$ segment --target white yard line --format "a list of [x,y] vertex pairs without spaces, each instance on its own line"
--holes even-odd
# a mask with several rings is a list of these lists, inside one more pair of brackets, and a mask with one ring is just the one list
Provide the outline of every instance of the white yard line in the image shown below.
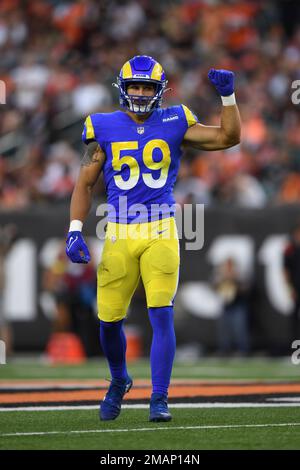
[[167,431],[176,430],[199,430],[222,429],[256,428],[277,427],[289,427],[300,426],[300,423],[269,423],[267,424],[252,424],[230,425],[212,425],[190,426],[173,426],[137,428],[117,429],[105,429],[83,430],[59,431],[37,432],[11,433],[1,433],[0,437],[9,437],[28,436],[63,435],[77,434],[100,433],[111,433],[134,432],[143,432],[163,430]]
[[[251,403],[253,402],[245,403],[228,403],[212,402],[210,403],[169,403],[169,408],[185,409],[206,408],[266,408],[273,407],[271,408],[284,407],[300,407],[300,402],[284,403]],[[38,406],[16,407],[9,408],[7,407],[0,407],[0,412],[27,411],[55,411],[78,410],[95,410],[99,409],[99,405],[81,405],[77,406],[73,405],[68,406],[66,405],[60,405],[56,406]],[[148,409],[150,405],[146,404],[124,404],[121,409]]]
[[300,402],[300,397],[277,397],[273,398],[267,398],[267,401],[274,402],[292,402],[296,403]]

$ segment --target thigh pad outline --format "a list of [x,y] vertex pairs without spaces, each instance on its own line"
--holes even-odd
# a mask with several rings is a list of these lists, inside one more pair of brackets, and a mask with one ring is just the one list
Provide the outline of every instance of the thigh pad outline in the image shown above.
[[115,253],[107,252],[103,257],[98,268],[98,285],[102,287],[107,285],[115,281],[117,281],[125,277],[127,273],[126,265],[124,256],[120,253]]

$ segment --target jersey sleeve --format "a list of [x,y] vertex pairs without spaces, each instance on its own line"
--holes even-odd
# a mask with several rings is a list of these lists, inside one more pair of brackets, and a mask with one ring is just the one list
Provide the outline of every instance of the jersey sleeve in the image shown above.
[[186,106],[182,104],[182,106],[181,104],[185,116],[188,128],[199,122],[198,117]]
[[91,142],[96,141],[95,131],[91,115],[90,115],[85,119],[82,135],[82,140],[85,144],[89,144]]

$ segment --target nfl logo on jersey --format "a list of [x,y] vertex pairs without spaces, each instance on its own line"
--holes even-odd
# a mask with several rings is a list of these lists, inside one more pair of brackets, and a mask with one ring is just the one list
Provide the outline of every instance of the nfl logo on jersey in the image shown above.
[[137,127],[137,130],[138,134],[143,134],[144,132],[144,127]]

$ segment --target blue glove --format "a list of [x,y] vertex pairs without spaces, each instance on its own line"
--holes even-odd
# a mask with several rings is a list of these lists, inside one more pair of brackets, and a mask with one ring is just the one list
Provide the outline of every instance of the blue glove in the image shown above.
[[211,69],[210,70],[208,74],[208,77],[211,82],[215,87],[222,97],[223,96],[227,96],[231,95],[234,91],[234,73],[231,71],[220,69],[221,70]]
[[74,263],[82,263],[86,264],[90,261],[91,257],[87,246],[80,231],[70,231],[68,235],[66,242],[66,253],[70,260]]

